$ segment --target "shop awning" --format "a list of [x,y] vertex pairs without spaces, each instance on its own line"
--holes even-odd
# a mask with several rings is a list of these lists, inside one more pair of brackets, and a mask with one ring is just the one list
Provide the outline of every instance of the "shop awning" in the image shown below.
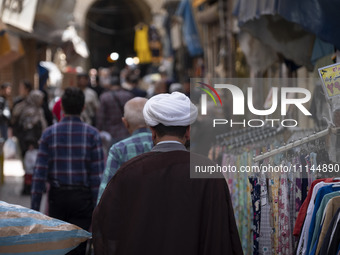
[[337,13],[340,8],[340,1],[336,0],[298,0],[300,1],[292,0],[258,0],[254,1],[242,0],[236,0],[234,9],[234,13],[238,18],[240,25],[251,20],[259,18],[263,15],[278,15],[291,22],[298,24],[307,31],[311,32],[324,41],[334,44],[338,48],[340,49],[340,34],[338,31],[338,25],[340,21],[340,15]]
[[10,1],[0,0],[0,4],[2,15],[2,21],[8,25],[10,25],[10,30],[24,38],[35,38],[40,41],[53,44],[60,45],[63,43],[62,36],[64,32],[74,20],[73,16],[73,12],[75,4],[75,0],[63,1],[65,0],[30,0],[16,1],[18,4],[9,4]]
[[[314,41],[315,37],[340,49],[340,34],[337,30],[340,19],[340,15],[337,13],[340,7],[340,2],[335,0],[276,0],[260,0],[254,1],[240,0],[236,0],[234,7],[233,13],[238,19],[240,27],[267,44],[280,53],[288,59],[293,60],[296,64],[303,65],[311,70],[313,64],[311,60],[314,49]],[[316,46],[321,45],[319,40]]]

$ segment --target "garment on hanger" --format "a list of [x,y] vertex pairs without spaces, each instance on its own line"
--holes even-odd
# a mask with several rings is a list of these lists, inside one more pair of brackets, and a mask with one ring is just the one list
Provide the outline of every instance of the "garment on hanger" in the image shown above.
[[[340,207],[335,214],[331,221],[328,229],[321,247],[320,250],[319,254],[322,255],[331,255],[330,250],[332,242],[332,235],[334,238],[334,234],[337,234],[337,236],[335,237],[339,238],[340,236],[340,231],[339,233],[340,227]],[[332,249],[333,250],[334,250],[335,242],[334,243]],[[337,229],[338,226],[338,231],[336,231]],[[332,253],[335,254],[337,253]]]
[[[270,254],[291,255],[295,246],[293,235],[293,231],[300,221],[301,226],[299,230],[303,234],[299,242],[299,251],[306,250],[309,236],[309,227],[313,218],[314,202],[318,190],[334,181],[332,178],[314,181],[315,177],[311,170],[308,175],[308,170],[320,164],[320,147],[316,146],[297,147],[291,151],[280,153],[264,159],[257,166],[284,166],[288,168],[300,169],[300,166],[308,166],[300,172],[290,173],[278,172],[244,173],[238,171],[241,166],[255,166],[253,156],[279,147],[283,142],[279,135],[267,136],[271,131],[265,131],[248,129],[234,131],[218,136],[215,148],[223,148],[223,155],[219,157],[213,156],[224,166],[235,166],[237,171],[224,173],[231,194],[235,216],[240,236],[244,237],[242,244],[244,254],[254,254],[265,255]],[[314,187],[323,180],[322,185]],[[247,234],[252,233],[251,240]],[[316,202],[318,208],[321,202]]]
[[315,226],[316,217],[317,211],[319,208],[322,200],[324,196],[332,192],[336,191],[340,191],[340,185],[335,184],[331,184],[323,187],[319,190],[315,199],[315,201],[313,213],[310,224],[308,236],[307,248],[306,251],[308,255],[312,248],[311,246],[313,234]]
[[310,187],[306,198],[303,202],[299,211],[298,216],[296,220],[294,229],[293,234],[294,236],[298,236],[302,233],[301,232],[306,215],[308,206],[311,200],[313,190],[316,184],[320,182],[324,182],[328,183],[333,182],[333,178],[321,178],[313,181]]
[[317,196],[318,191],[322,188],[327,186],[331,184],[330,183],[326,183],[322,181],[315,185],[312,193],[310,202],[308,205],[307,211],[304,223],[302,229],[300,238],[297,249],[297,254],[307,254],[308,236],[314,209],[315,205],[315,200]]
[[135,28],[134,48],[141,64],[150,63],[152,59],[151,51],[150,51],[148,39],[148,26],[142,23],[139,23]]
[[261,206],[261,186],[257,177],[250,177],[249,180],[252,186],[251,193],[253,212],[253,255],[258,255],[259,253],[259,245],[260,229],[261,209],[260,204]]
[[278,226],[279,224],[279,239],[278,254],[287,255],[289,255],[293,253],[292,243],[290,223],[290,207],[288,189],[288,181],[287,174],[285,174],[287,173],[281,174],[280,180],[279,199],[278,203],[279,211]]
[[315,221],[315,225],[312,238],[309,254],[316,254],[316,250],[320,234],[321,231],[322,219],[326,212],[326,208],[330,200],[335,197],[338,197],[339,201],[339,207],[340,205],[340,192],[338,191],[334,191],[336,192],[332,192],[325,195],[322,200],[318,210],[317,211]]
[[266,177],[263,173],[260,178],[261,192],[261,205],[260,203],[261,209],[260,231],[259,244],[259,254],[267,255],[272,254],[272,250],[271,233],[272,229],[270,223],[270,210],[271,210],[269,202],[268,191],[267,186]]
[[[339,192],[335,192],[337,196],[334,197],[329,200],[324,210],[324,212],[322,216],[321,222],[319,227],[320,227],[318,236],[313,248],[312,253],[313,254],[318,254],[321,248],[321,246],[324,240],[324,238],[328,229],[330,225],[330,222],[334,216],[338,208],[340,208],[340,194]],[[328,195],[332,194],[335,195],[332,193],[328,194]]]

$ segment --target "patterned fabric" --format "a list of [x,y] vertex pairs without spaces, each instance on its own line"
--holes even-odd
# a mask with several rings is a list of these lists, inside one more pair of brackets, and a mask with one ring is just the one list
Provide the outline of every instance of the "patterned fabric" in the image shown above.
[[272,236],[271,234],[272,239],[272,243],[273,253],[277,254],[279,250],[279,220],[279,189],[280,183],[279,176],[274,174],[273,173],[271,177],[269,180],[270,202],[271,206],[271,216]]
[[127,101],[133,98],[133,95],[129,92],[122,89],[121,90],[104,92],[100,97],[100,104],[99,108],[97,112],[96,127],[101,131],[105,131],[109,133],[112,137],[114,143],[123,139],[127,138],[129,135],[128,131],[125,127],[121,119],[123,115],[123,111],[122,109]]
[[45,189],[45,182],[48,181],[52,186],[65,185],[76,185],[89,187],[91,189],[94,201],[96,202],[101,175],[104,169],[104,161],[101,140],[98,131],[94,128],[87,124],[82,122],[79,117],[64,117],[60,122],[46,129],[41,138],[39,147],[39,151],[34,171],[32,190],[32,209],[39,211],[42,194]]
[[[297,213],[296,208],[296,191],[295,193],[296,185],[296,180],[297,178],[296,173],[291,172],[287,174],[288,188],[288,194],[289,208],[288,206],[289,214],[289,229],[290,227],[289,235],[290,241],[291,239],[292,248],[293,250],[294,245],[293,234],[292,236],[292,231],[294,228],[294,226],[296,218]],[[288,166],[293,165],[292,163],[288,162]]]
[[266,179],[266,175],[261,175],[260,179],[261,191],[261,212],[260,227],[259,248],[259,254],[264,255],[268,255],[272,254],[272,248],[271,235],[272,229],[270,223],[270,207]]
[[259,243],[260,229],[261,209],[261,186],[257,178],[250,177],[249,180],[252,186],[251,195],[252,200],[253,216],[253,255],[255,255],[259,254]]
[[[241,240],[243,252],[245,254],[252,254],[253,249],[252,245],[253,241],[252,230],[252,217],[253,213],[252,206],[251,189],[251,185],[249,182],[247,173],[242,173],[237,171],[235,172],[229,172],[225,174],[225,177],[229,187],[235,218],[236,223],[238,228],[239,235],[243,237]],[[247,165],[248,160],[249,156],[247,152],[246,152],[241,155],[230,155],[224,154],[222,158],[224,165],[236,166],[237,170],[239,170],[241,165]]]
[[110,149],[105,169],[102,178],[98,194],[98,203],[107,185],[107,184],[117,171],[124,162],[126,162],[132,158],[145,152],[150,151],[153,146],[152,136],[150,131],[146,128],[142,128],[135,131],[134,132],[131,137],[125,139],[113,145]]
[[278,254],[287,255],[293,254],[292,253],[291,237],[290,235],[291,231],[290,224],[290,212],[289,208],[288,185],[287,174],[282,174],[280,178],[279,199],[279,215],[278,219],[279,229]]

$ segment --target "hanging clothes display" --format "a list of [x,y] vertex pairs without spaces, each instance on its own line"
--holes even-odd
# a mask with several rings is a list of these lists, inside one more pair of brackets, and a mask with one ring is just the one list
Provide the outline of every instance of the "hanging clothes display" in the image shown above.
[[[296,254],[319,254],[321,248],[324,242],[329,242],[325,238],[325,234],[331,226],[328,220],[334,216],[334,212],[340,207],[340,185],[339,183],[340,179],[335,178],[331,178],[321,181],[317,180],[317,182],[311,192],[312,193],[310,203],[309,201],[307,212],[305,217],[299,241],[297,248]],[[329,254],[338,254],[336,253],[326,253]],[[326,221],[325,215],[328,215]]]
[[176,15],[183,18],[182,32],[185,44],[188,49],[190,56],[195,56],[202,55],[203,53],[203,49],[202,49],[199,36],[191,8],[191,4],[189,0],[182,0],[180,3],[176,12]]
[[160,64],[162,59],[162,49],[161,38],[157,29],[155,26],[150,26],[149,31],[149,47],[151,52],[152,58],[152,63],[155,64]]
[[152,59],[152,55],[149,47],[148,32],[148,26],[142,23],[139,23],[135,28],[134,48],[135,52],[137,53],[137,57],[138,57],[141,64],[151,63]]
[[[334,234],[338,233],[338,221],[334,219],[336,212],[340,205],[340,178],[324,178],[316,179],[317,175],[310,169],[316,169],[320,162],[330,164],[326,155],[324,142],[316,142],[311,146],[302,144],[292,149],[282,152],[274,156],[266,157],[259,163],[253,161],[255,155],[262,155],[262,151],[271,151],[279,149],[284,142],[284,135],[279,132],[269,128],[261,128],[257,129],[239,130],[216,136],[216,143],[211,149],[209,155],[211,159],[223,166],[232,166],[235,171],[230,171],[223,173],[229,187],[239,234],[242,238],[242,246],[244,254],[261,254],[265,255],[274,254],[286,255],[297,254],[318,254],[325,250],[330,254],[338,254],[329,252],[338,251],[339,244],[338,237]],[[246,166],[250,169],[263,170],[265,166],[279,166],[288,169],[302,169],[302,171],[291,172],[247,171],[239,171]],[[319,135],[316,139],[323,139]],[[331,236],[326,240],[327,235]]]

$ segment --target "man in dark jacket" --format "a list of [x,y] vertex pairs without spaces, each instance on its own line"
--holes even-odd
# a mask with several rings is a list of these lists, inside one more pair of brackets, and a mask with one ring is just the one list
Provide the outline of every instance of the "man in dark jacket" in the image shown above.
[[177,92],[170,94],[162,94],[152,97],[146,104],[143,110],[143,114],[146,122],[151,128],[153,141],[155,145],[151,151],[131,159],[120,168],[108,184],[93,215],[93,237],[95,254],[105,255],[112,254],[120,255],[124,254],[173,255],[203,254],[208,255],[243,254],[234,216],[228,188],[225,179],[190,179],[190,161],[201,166],[214,164],[204,157],[188,152],[184,145],[189,140],[190,132],[190,126],[195,120],[197,116],[197,109],[184,94]]

